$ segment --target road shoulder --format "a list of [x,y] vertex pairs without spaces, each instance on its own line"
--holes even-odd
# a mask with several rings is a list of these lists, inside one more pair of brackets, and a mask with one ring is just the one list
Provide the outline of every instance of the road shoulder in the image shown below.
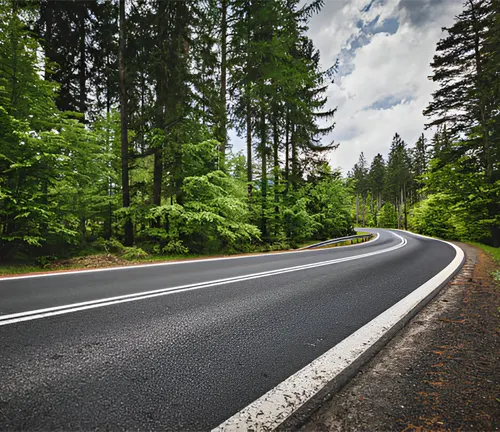
[[303,432],[315,431],[400,430],[497,430],[500,426],[500,394],[499,381],[500,373],[499,344],[500,322],[500,290],[489,273],[495,267],[489,256],[472,246],[459,244],[466,253],[466,263],[458,275],[450,281],[434,300],[411,320],[409,324],[370,362],[358,374],[343,390],[336,394],[317,411],[302,428]]

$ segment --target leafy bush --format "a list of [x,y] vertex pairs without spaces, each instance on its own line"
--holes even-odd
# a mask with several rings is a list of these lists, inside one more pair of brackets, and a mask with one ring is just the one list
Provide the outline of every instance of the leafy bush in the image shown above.
[[496,270],[492,272],[492,276],[497,283],[500,284],[500,270]]
[[213,171],[205,175],[186,177],[183,185],[184,201],[183,205],[175,204],[167,204],[150,208],[149,219],[155,227],[142,230],[140,234],[153,244],[154,253],[179,254],[185,254],[189,252],[200,253],[209,253],[223,251],[243,251],[260,238],[260,232],[257,227],[249,222],[250,216],[245,197],[244,183],[237,180],[220,171]]
[[398,224],[397,221],[397,213],[393,205],[389,203],[385,203],[381,208],[378,217],[378,226],[385,228],[396,228]]
[[316,223],[313,236],[318,239],[325,239],[343,236],[353,233],[353,221],[350,212],[350,201],[349,190],[342,179],[329,177],[320,181],[311,187],[304,188],[304,193],[309,197],[308,204],[308,210],[314,217]]
[[423,201],[415,208],[412,223],[417,232],[426,235],[449,239],[456,237],[456,232],[453,224],[452,215],[450,211],[450,207],[451,205],[449,197],[443,194],[433,194]]
[[112,253],[120,256],[127,260],[140,259],[148,257],[148,253],[141,248],[136,246],[130,247],[126,247],[115,238],[108,239],[98,238],[93,244],[94,248],[104,251],[108,254]]
[[36,262],[40,267],[45,268],[49,266],[51,262],[55,261],[57,258],[56,256],[50,255],[44,255],[36,258]]
[[129,260],[147,258],[149,255],[142,249],[136,246],[132,246],[134,247],[125,247],[122,256],[124,259]]
[[189,253],[189,249],[183,245],[182,241],[178,240],[176,241],[172,241],[162,248],[161,252],[168,255],[184,255]]
[[104,251],[109,254],[110,253],[118,254],[120,255],[124,254],[126,250],[125,246],[116,239],[115,238],[107,239],[102,238],[98,238],[93,244],[94,247],[99,250]]
[[300,198],[292,205],[286,208],[283,213],[284,219],[284,225],[285,231],[293,246],[307,239],[311,238],[313,234],[321,228],[321,224],[317,222],[313,216],[307,210],[308,198]]

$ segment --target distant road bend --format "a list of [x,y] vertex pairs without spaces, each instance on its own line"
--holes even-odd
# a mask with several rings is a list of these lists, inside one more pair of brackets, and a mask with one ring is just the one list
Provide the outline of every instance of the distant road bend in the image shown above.
[[207,430],[215,427],[331,348],[437,274],[455,258],[456,251],[448,244],[402,232],[376,229],[378,240],[349,247],[134,267],[112,270],[84,271],[45,276],[0,279],[0,430],[25,429],[33,430],[118,429]]

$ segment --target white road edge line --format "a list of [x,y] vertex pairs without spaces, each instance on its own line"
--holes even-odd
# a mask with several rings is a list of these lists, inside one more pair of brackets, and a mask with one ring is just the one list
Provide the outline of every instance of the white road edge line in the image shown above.
[[328,385],[336,380],[347,379],[354,368],[373,353],[380,341],[386,338],[398,329],[398,324],[406,321],[419,306],[423,307],[424,300],[432,297],[438,290],[457,270],[462,265],[464,258],[464,252],[454,244],[442,241],[455,249],[456,255],[452,262],[440,272],[407,296],[342,341],[325,353],[231,417],[212,430],[212,432],[217,432],[241,430],[270,431],[276,429],[301,409],[306,403],[326,389]]
[[65,314],[112,305],[122,303],[136,301],[161,296],[205,288],[223,285],[276,275],[320,267],[353,260],[364,258],[389,252],[403,247],[407,244],[407,240],[395,233],[391,233],[402,241],[398,244],[385,249],[363,254],[331,260],[263,272],[210,281],[178,286],[143,292],[89,301],[34,310],[5,315],[0,315],[0,326]]
[[376,242],[380,236],[378,232],[375,238],[366,242],[352,245],[342,246],[338,246],[334,248],[326,249],[320,249],[300,250],[280,252],[270,253],[265,253],[241,256],[198,259],[184,260],[180,261],[142,264],[126,266],[113,267],[94,269],[60,271],[54,271],[50,273],[35,274],[19,276],[12,276],[4,277],[0,276],[0,286],[2,281],[6,281],[18,279],[25,279],[57,276],[99,272],[136,269],[143,268],[165,266],[217,261],[222,260],[233,260],[266,256],[271,256],[311,252],[331,252],[332,249],[335,249],[360,246]]

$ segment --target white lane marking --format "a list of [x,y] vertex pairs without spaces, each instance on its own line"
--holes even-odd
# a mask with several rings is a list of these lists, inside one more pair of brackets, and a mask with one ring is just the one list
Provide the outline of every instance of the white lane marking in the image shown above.
[[[110,271],[138,269],[143,268],[165,266],[187,264],[225,260],[233,260],[266,256],[272,256],[288,254],[293,254],[311,252],[318,252],[322,253],[327,252],[331,252],[333,248],[328,249],[320,249],[300,250],[280,252],[248,255],[231,257],[225,257],[198,259],[186,260],[171,262],[167,262],[142,264],[127,266],[114,267],[94,269],[59,271],[55,271],[51,273],[37,274],[18,276],[0,277],[0,282],[18,279],[25,279],[79,274]],[[379,238],[381,234],[377,233],[375,238],[366,242],[353,245],[342,246],[338,246],[333,249],[361,246],[376,242]]]
[[275,429],[329,383],[339,376],[355,361],[417,307],[426,298],[438,289],[456,270],[462,264],[464,257],[464,251],[451,243],[443,242],[455,248],[456,255],[452,262],[440,272],[407,296],[316,359],[218,426],[212,432],[238,431],[243,430],[270,431]]
[[234,283],[293,272],[315,268],[368,257],[385,253],[398,249],[405,246],[407,242],[404,238],[395,233],[391,233],[402,241],[397,245],[377,251],[348,257],[291,267],[263,272],[210,281],[178,286],[143,292],[71,304],[5,315],[0,315],[0,326],[6,325],[64,314],[123,303],[199,289]]

